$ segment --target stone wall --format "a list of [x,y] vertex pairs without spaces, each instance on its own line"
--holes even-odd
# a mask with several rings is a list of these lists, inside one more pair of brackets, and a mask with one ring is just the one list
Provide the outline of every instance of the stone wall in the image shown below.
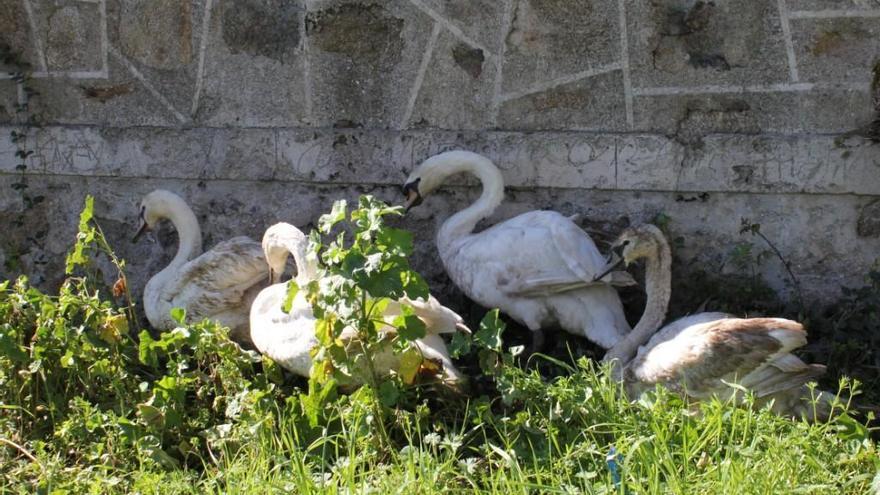
[[[392,202],[400,199],[398,188],[414,164],[439,151],[462,147],[488,155],[502,168],[509,188],[506,201],[489,223],[538,207],[582,214],[582,224],[603,239],[629,223],[664,217],[676,242],[677,270],[696,266],[711,270],[733,270],[738,245],[753,242],[755,254],[768,250],[759,239],[738,233],[743,217],[757,223],[790,262],[809,297],[829,299],[841,284],[856,285],[880,257],[880,145],[868,139],[880,92],[880,0],[216,0],[0,0],[0,38],[34,66],[29,83],[0,79],[0,219],[7,232],[0,239],[0,277],[26,272],[48,286],[60,280],[64,253],[72,241],[84,194],[95,194],[97,216],[129,266],[136,286],[170,259],[177,244],[169,228],[159,230],[154,243],[129,244],[140,196],[159,186],[186,196],[202,222],[207,246],[234,234],[258,236],[269,223],[282,219],[307,228],[335,199],[370,192]],[[479,194],[475,182],[461,178],[400,222],[415,231],[421,247],[417,265],[440,288],[445,282],[431,241],[439,223]],[[11,134],[29,114],[45,125],[28,131],[24,171]],[[774,256],[761,256],[760,268],[772,286],[785,291],[785,269]],[[25,113],[17,112],[27,84],[39,91]],[[26,204],[22,193],[46,199],[35,205]]]

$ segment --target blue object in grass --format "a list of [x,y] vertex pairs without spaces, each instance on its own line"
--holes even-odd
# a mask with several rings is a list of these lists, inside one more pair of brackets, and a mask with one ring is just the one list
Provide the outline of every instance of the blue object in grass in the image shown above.
[[619,487],[621,480],[618,463],[620,461],[622,461],[622,456],[618,454],[615,447],[612,445],[606,457],[606,463],[609,470],[611,474],[613,483],[614,483],[615,487]]

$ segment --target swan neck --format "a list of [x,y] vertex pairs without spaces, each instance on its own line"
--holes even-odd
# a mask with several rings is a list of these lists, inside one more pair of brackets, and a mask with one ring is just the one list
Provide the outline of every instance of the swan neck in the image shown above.
[[295,278],[297,284],[302,287],[309,282],[317,278],[318,267],[316,261],[308,252],[308,240],[305,236],[297,239],[289,239],[285,247],[292,255],[296,264],[297,274]]
[[438,243],[442,245],[449,243],[472,232],[478,222],[492,214],[502,201],[504,193],[504,184],[502,175],[496,166],[487,158],[476,155],[467,159],[456,162],[449,169],[448,176],[461,172],[466,172],[475,176],[480,180],[482,187],[482,192],[478,200],[468,207],[455,214],[445,222],[438,233]]
[[169,267],[179,267],[196,256],[201,252],[202,242],[202,237],[200,228],[197,218],[189,206],[182,201],[170,201],[167,205],[167,212],[166,217],[174,226],[178,234],[179,244],[177,253],[169,265]]
[[636,353],[639,347],[647,342],[660,328],[665,318],[671,294],[671,251],[665,239],[657,237],[659,246],[654,255],[647,258],[645,275],[647,300],[645,309],[640,319],[632,331],[610,350],[609,354],[619,359],[621,363],[628,363]]

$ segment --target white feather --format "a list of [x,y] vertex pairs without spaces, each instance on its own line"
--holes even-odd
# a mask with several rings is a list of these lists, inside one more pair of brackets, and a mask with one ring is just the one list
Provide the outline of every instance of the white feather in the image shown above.
[[437,234],[437,244],[440,257],[451,279],[464,293],[484,307],[496,307],[533,331],[558,326],[571,333],[586,337],[606,348],[610,347],[629,331],[618,294],[610,284],[594,282],[594,278],[605,265],[605,261],[589,236],[568,217],[553,211],[531,211],[497,224],[479,233],[473,233],[474,226],[492,213],[503,199],[503,179],[495,165],[485,157],[467,151],[450,151],[431,157],[414,170],[408,179],[405,188],[417,187],[419,195],[425,195],[441,185],[446,178],[457,173],[472,173],[482,181],[483,193],[477,202],[446,220]]

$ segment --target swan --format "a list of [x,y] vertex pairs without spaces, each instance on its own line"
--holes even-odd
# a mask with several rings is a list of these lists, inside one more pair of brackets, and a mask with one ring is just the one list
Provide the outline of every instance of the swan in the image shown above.
[[187,321],[193,322],[208,318],[230,328],[230,338],[240,343],[248,344],[248,309],[259,287],[266,279],[266,264],[260,244],[247,237],[236,237],[220,243],[207,252],[201,253],[202,240],[200,228],[196,216],[180,196],[165,190],[155,190],[144,197],[140,205],[139,218],[140,225],[133,242],[163,219],[170,219],[180,237],[178,251],[170,263],[147,282],[143,295],[143,304],[147,319],[154,328],[161,330],[171,329],[178,325],[170,316],[171,309],[177,307],[185,309]]
[[403,186],[407,211],[421,203],[423,198],[442,184],[451,175],[470,172],[482,182],[482,194],[475,203],[447,219],[439,229],[436,240],[440,258],[452,281],[469,297],[485,307],[496,307],[531,330],[533,348],[538,349],[543,341],[542,328],[558,326],[571,333],[586,337],[606,349],[611,347],[630,331],[618,294],[611,285],[631,285],[635,283],[626,272],[614,272],[597,282],[593,279],[606,262],[589,236],[568,217],[554,211],[529,211],[478,233],[472,232],[478,222],[492,214],[503,198],[504,188],[502,175],[492,161],[476,153],[458,150],[435,155],[416,167]]
[[663,384],[672,390],[698,400],[714,396],[725,400],[737,393],[731,382],[753,391],[759,405],[773,400],[773,410],[778,413],[815,419],[814,414],[826,416],[830,410],[830,393],[819,392],[818,409],[814,412],[808,401],[812,392],[805,384],[824,374],[825,366],[805,363],[790,352],[808,343],[801,323],[781,318],[737,318],[725,313],[708,312],[684,317],[660,329],[666,313],[671,291],[671,250],[661,231],[652,224],[625,230],[612,245],[612,251],[620,251],[620,259],[608,265],[609,270],[622,263],[629,264],[638,259],[646,259],[646,284],[647,300],[645,312],[631,332],[608,351],[604,359],[613,362],[614,377],[622,381],[631,397],[635,397],[658,384]]
[[[293,280],[300,288],[319,278],[317,260],[307,255],[308,238],[297,227],[283,222],[272,226],[265,232],[262,244],[272,283],[258,294],[251,307],[250,318],[251,337],[256,348],[284,368],[300,376],[309,377],[312,364],[311,350],[318,344],[314,331],[315,319],[304,290],[297,291],[289,312],[283,312],[282,306],[288,295],[288,283],[274,283],[284,272],[288,256],[292,254],[298,271]],[[403,298],[389,303],[382,317],[388,324],[401,313],[401,303],[409,304],[426,326],[426,336],[414,342],[424,359],[439,363],[447,383],[461,383],[465,379],[452,362],[445,344],[439,334],[460,330],[470,332],[459,315],[439,303],[432,295],[427,300]],[[374,356],[375,369],[386,375],[400,367],[399,358],[388,346]],[[356,370],[348,388],[363,383],[366,379],[365,370]],[[348,346],[357,347],[357,342],[353,332],[344,332],[341,338]],[[389,337],[394,332],[387,329]]]

